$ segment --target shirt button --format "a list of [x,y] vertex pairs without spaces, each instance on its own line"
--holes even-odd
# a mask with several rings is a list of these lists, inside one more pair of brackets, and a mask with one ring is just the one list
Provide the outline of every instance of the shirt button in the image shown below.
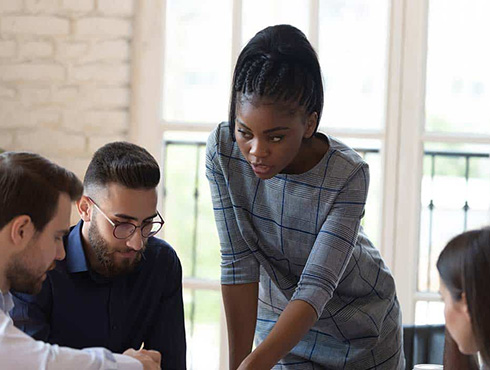
[[118,326],[117,325],[113,325],[112,328],[113,330],[117,330],[118,328]]

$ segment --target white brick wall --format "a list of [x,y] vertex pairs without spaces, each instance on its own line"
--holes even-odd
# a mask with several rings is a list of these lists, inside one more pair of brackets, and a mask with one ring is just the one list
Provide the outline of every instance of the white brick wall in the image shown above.
[[[95,5],[93,0],[62,0],[62,4],[61,5],[62,9],[69,11],[76,12],[89,12],[93,10]],[[128,14],[129,16],[132,14]]]
[[48,84],[62,82],[65,78],[65,69],[62,65],[56,64],[46,63],[29,63],[7,64],[0,65],[0,81],[11,82],[19,84],[39,81]]
[[106,64],[108,63],[91,63],[78,66],[73,66],[70,80],[71,79],[77,82],[84,82],[88,83],[93,82],[111,85],[129,84],[130,76],[130,69],[128,63]]
[[29,150],[38,152],[73,170],[82,178],[91,155],[100,146],[110,141],[127,139],[129,127],[130,85],[130,58],[135,0],[0,0],[0,147],[9,150]]
[[29,42],[25,42],[20,45],[19,53],[19,57],[23,59],[35,60],[37,58],[41,59],[44,58],[48,58],[53,56],[54,49],[52,41],[31,41]]
[[133,14],[133,8],[134,4],[132,0],[98,0],[98,9],[101,13],[114,16],[115,15],[129,16]]
[[12,41],[0,41],[0,58],[11,58],[15,56],[16,50],[16,43]]
[[82,37],[89,37],[99,39],[102,37],[129,37],[131,34],[131,22],[127,20],[115,18],[93,17],[88,18],[83,18],[75,22],[75,26],[77,34]]
[[[56,14],[59,10],[58,0],[25,0],[25,7],[28,13],[35,13],[33,14],[42,13],[49,13]],[[13,0],[15,1],[22,2],[19,0]]]
[[18,0],[19,1],[13,0],[0,0],[0,12],[3,13],[14,12],[21,11],[22,9],[22,1]]
[[49,16],[4,16],[1,20],[1,26],[0,30],[1,34],[6,36],[13,35],[49,36],[66,35],[69,33],[70,24],[69,20],[57,17]]
[[13,89],[4,87],[0,85],[0,99],[3,98],[14,98],[16,94],[16,91]]

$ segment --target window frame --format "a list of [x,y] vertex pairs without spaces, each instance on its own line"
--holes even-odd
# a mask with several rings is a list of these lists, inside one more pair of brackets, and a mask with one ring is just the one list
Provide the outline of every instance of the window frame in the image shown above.
[[[380,243],[379,248],[384,259],[392,271],[396,281],[398,297],[402,307],[404,323],[413,323],[415,318],[415,305],[417,301],[440,301],[438,293],[422,293],[417,291],[418,260],[424,144],[428,142],[490,144],[490,135],[452,134],[430,133],[424,131],[425,111],[425,95],[428,27],[428,0],[392,0],[389,4],[386,67],[385,126],[380,131],[346,130],[338,129],[328,130],[329,134],[342,138],[362,138],[377,139],[381,141],[381,158],[383,167]],[[163,163],[163,152],[162,139],[165,132],[173,131],[210,132],[216,125],[164,121],[161,116],[163,98],[165,47],[164,49],[166,0],[149,0],[142,2],[137,2],[132,46],[131,117],[129,140],[144,146]],[[230,61],[233,65],[241,49],[242,0],[232,0],[232,43]],[[320,0],[310,0],[310,21],[308,37],[314,47],[318,48],[319,32],[319,15]],[[185,278],[184,288],[220,290],[219,281],[205,281],[193,278]],[[220,368],[227,368],[227,342],[224,315],[222,310],[221,327]],[[163,190],[160,188],[159,207],[163,211],[165,206]]]

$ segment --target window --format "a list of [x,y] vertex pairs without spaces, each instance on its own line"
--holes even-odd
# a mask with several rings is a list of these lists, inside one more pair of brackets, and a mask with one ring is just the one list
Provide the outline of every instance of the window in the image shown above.
[[235,60],[242,47],[255,33],[267,25],[289,23],[303,30],[318,52],[324,75],[325,107],[320,129],[357,149],[370,165],[371,183],[364,226],[394,274],[405,323],[435,323],[443,320],[435,260],[448,239],[465,229],[490,224],[490,71],[490,52],[484,47],[489,25],[490,4],[485,0],[391,0],[226,0],[152,0],[156,5],[139,12],[135,37],[137,70],[133,90],[135,124],[132,139],[151,148],[156,155],[162,153],[165,191],[162,204],[167,222],[163,236],[176,248],[184,267],[184,293],[189,349],[189,369],[225,369],[227,360],[226,333],[219,290],[219,243],[216,235],[207,181],[204,175],[205,139],[216,124],[227,119],[229,87]]
[[443,304],[438,301],[439,279],[435,265],[440,251],[455,234],[489,224],[490,194],[490,142],[480,142],[478,135],[490,133],[490,72],[484,66],[490,62],[490,51],[479,46],[486,38],[490,31],[485,15],[490,14],[490,4],[486,1],[465,2],[460,0],[445,1],[431,0],[428,9],[428,46],[426,74],[425,121],[423,134],[424,150],[423,172],[421,192],[420,235],[418,275],[415,317],[416,323],[435,323],[444,321]]

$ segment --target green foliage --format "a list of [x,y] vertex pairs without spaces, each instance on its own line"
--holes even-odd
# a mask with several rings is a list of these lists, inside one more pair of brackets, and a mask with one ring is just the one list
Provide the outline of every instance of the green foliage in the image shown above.
[[[194,277],[217,280],[220,275],[219,263],[220,259],[219,248],[219,242],[215,225],[208,182],[205,176],[205,147],[197,148],[193,146],[176,145],[168,147],[166,159],[165,184],[166,191],[165,214],[166,221],[165,230],[165,239],[175,247],[182,261],[185,277]],[[198,190],[197,199],[194,190],[197,183]],[[198,175],[196,180],[196,170]]]
[[454,125],[446,119],[438,116],[428,116],[427,119],[426,127],[430,127],[430,131],[435,132],[452,132],[454,129]]
[[[220,258],[219,243],[214,218],[209,187],[205,174],[205,148],[191,145],[171,145],[167,148],[165,170],[165,188],[166,192],[165,207],[165,239],[176,249],[183,266],[184,277],[189,277],[213,280],[219,280],[220,274]],[[220,305],[221,298],[219,292],[207,291],[194,291],[186,290],[184,295],[186,320],[190,326],[193,320],[194,325],[219,323]],[[194,190],[196,185],[198,189],[197,198]]]
[[[434,158],[430,155],[425,154],[424,157],[424,176],[431,176],[432,172],[434,172],[434,176],[463,177],[465,178],[468,164],[468,174],[469,178],[488,179],[489,175],[488,167],[490,163],[489,158],[473,157],[470,156],[468,163],[466,158],[463,154],[459,156],[448,156],[436,155]],[[430,145],[430,151],[441,151],[455,153],[481,153],[471,148],[465,148],[462,144],[444,143],[439,143],[436,145]],[[426,153],[428,149],[426,146]]]
[[[212,291],[194,290],[184,289],[184,308],[186,324],[189,330],[192,322],[192,315],[194,315],[194,324],[214,324],[219,325],[220,315],[220,309],[221,295],[219,291]],[[194,312],[192,307],[194,303]]]
[[[431,176],[432,172],[437,176],[460,177],[466,177],[467,164],[470,178],[478,178],[483,179],[488,178],[488,172],[489,158],[484,158],[470,157],[468,164],[466,158],[463,155],[459,156],[448,156],[436,155],[434,159],[429,154],[424,155],[424,176]],[[463,143],[428,143],[425,147],[425,152],[429,151],[435,151],[457,153],[481,153],[483,148],[475,148],[475,146],[470,146]],[[433,116],[427,119],[428,124],[431,128],[431,131],[447,133],[448,132],[454,132],[454,127],[450,122],[441,117]],[[488,149],[484,152],[488,153]]]

